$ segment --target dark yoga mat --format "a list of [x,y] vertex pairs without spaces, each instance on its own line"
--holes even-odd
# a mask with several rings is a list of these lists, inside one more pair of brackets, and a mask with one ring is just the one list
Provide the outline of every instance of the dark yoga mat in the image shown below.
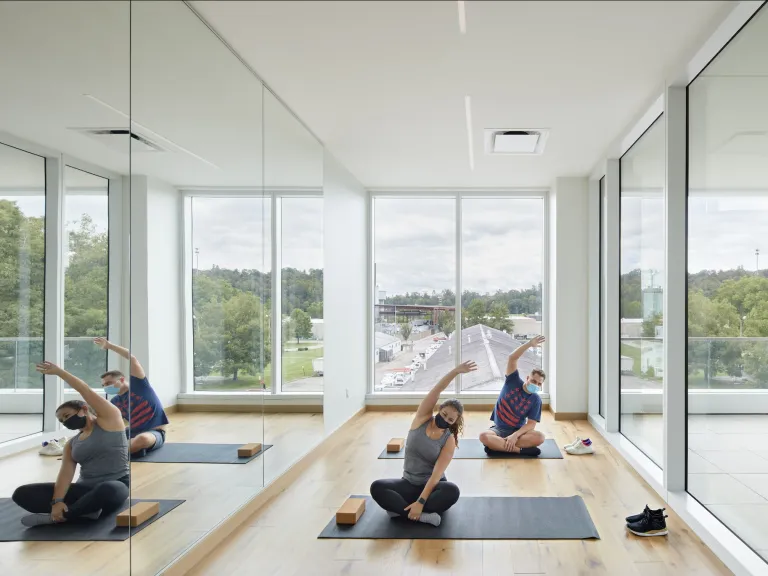
[[[30,513],[17,506],[10,498],[1,498],[0,503],[0,542],[37,541],[125,541],[131,536],[139,532],[186,501],[182,500],[158,500],[152,499],[142,500],[138,499],[126,500],[125,504],[118,510],[95,521],[69,522],[57,525],[39,526],[28,528],[21,524],[21,518]],[[159,514],[151,518],[141,525],[135,528],[119,527],[115,525],[117,513],[141,501],[159,502],[160,506]]]
[[365,539],[450,539],[483,540],[520,539],[531,540],[556,539],[600,539],[597,530],[581,497],[461,497],[455,505],[444,513],[439,527],[400,518],[391,518],[369,496],[365,496],[367,508],[356,525],[337,525],[334,517],[321,533],[318,538]]
[[[484,445],[477,439],[460,439],[459,445],[454,454],[454,459],[485,459],[489,458],[518,459],[563,459],[562,453],[556,443],[553,439],[546,439],[544,443],[540,446],[541,452],[540,456],[525,456],[509,453],[498,453],[491,456],[487,455],[484,450]],[[405,448],[397,453],[388,453],[385,448],[379,456],[378,459],[404,459]]]
[[192,443],[168,443],[140,458],[132,458],[132,462],[173,463],[200,463],[223,464],[246,464],[269,449],[273,445],[263,445],[262,450],[250,457],[244,458],[238,457],[237,450],[244,444],[214,444]]

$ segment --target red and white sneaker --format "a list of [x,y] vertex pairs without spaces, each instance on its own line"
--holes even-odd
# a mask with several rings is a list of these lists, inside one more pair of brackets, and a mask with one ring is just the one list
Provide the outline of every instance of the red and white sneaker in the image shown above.
[[573,455],[579,455],[594,454],[594,449],[593,449],[591,440],[588,438],[582,440],[579,442],[565,448],[567,453]]

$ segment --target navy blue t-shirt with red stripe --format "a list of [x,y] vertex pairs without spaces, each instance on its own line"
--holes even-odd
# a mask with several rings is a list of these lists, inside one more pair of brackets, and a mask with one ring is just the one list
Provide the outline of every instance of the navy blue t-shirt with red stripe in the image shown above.
[[127,393],[113,397],[110,401],[119,408],[123,417],[130,425],[130,437],[132,438],[139,434],[169,423],[167,416],[157,395],[149,383],[147,378],[139,378],[130,376],[130,389]]
[[491,417],[497,427],[508,429],[519,428],[526,424],[528,418],[538,422],[541,418],[542,401],[538,394],[530,394],[523,390],[524,383],[517,370],[507,376],[493,411]]

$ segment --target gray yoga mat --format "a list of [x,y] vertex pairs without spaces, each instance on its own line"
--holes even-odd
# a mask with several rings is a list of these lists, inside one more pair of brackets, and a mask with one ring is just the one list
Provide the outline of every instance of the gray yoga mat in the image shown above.
[[[525,456],[509,453],[497,453],[491,456],[485,453],[483,444],[477,439],[460,439],[459,445],[454,454],[454,459],[484,459],[488,458],[519,459],[563,459],[562,453],[556,443],[553,439],[547,439],[540,447],[542,453],[538,456]],[[404,459],[404,449],[396,453],[388,453],[385,448],[379,456],[378,459]]]
[[450,539],[483,540],[520,539],[529,540],[560,539],[600,539],[597,530],[581,497],[460,497],[456,504],[442,515],[442,522],[438,527],[402,518],[391,518],[368,496],[352,496],[366,498],[366,510],[355,525],[337,525],[334,517],[320,534],[318,538],[359,539]]
[[[142,500],[138,499],[126,500],[125,504],[118,510],[95,521],[68,522],[56,525],[40,526],[28,528],[21,524],[21,518],[29,513],[16,505],[10,498],[1,498],[0,503],[0,542],[39,541],[125,541],[186,501],[182,500]],[[117,527],[115,523],[117,514],[135,504],[144,501],[158,502],[160,506],[159,514],[151,518],[141,525],[135,528]]]
[[193,443],[167,443],[158,449],[141,458],[131,457],[132,462],[171,463],[200,463],[223,464],[246,464],[269,449],[273,445],[263,445],[262,450],[250,457],[244,458],[238,457],[238,449],[244,444],[215,444]]

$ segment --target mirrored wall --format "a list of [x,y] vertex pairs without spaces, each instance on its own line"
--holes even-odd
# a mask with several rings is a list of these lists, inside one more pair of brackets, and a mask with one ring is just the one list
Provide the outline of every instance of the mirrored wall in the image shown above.
[[[0,564],[12,574],[47,574],[67,561],[86,574],[154,575],[169,567],[323,439],[324,342],[323,146],[194,10],[207,8],[182,2],[61,2],[5,2],[0,5],[0,48],[15,57],[0,64],[4,87],[0,94],[0,453]],[[121,510],[145,505],[148,517],[133,528],[118,526]],[[97,510],[89,498],[80,499],[98,488]]]
[[127,178],[130,172],[129,110],[130,2],[2,2],[0,8],[0,72],[3,82],[0,105],[0,564],[8,574],[47,574],[75,569],[80,574],[130,575],[130,530],[117,526],[117,512],[130,505],[130,475],[127,446],[130,433],[101,376],[110,370],[127,370],[128,363],[107,350],[107,342],[127,348],[128,259],[123,257],[127,244]]

